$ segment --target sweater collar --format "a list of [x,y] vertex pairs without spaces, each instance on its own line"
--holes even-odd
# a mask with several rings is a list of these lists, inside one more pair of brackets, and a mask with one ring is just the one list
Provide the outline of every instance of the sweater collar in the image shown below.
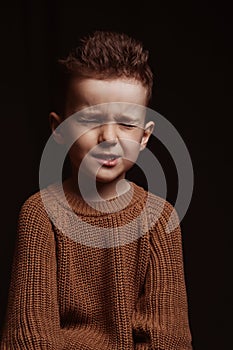
[[70,191],[64,191],[62,185],[57,183],[48,186],[47,189],[50,195],[55,198],[57,202],[67,209],[73,211],[77,214],[83,216],[103,216],[115,213],[119,213],[125,209],[130,210],[137,203],[141,203],[146,201],[147,196],[147,192],[142,188],[138,186],[132,182],[128,181],[130,186],[128,191],[112,199],[107,200],[93,201],[86,201],[80,196]]

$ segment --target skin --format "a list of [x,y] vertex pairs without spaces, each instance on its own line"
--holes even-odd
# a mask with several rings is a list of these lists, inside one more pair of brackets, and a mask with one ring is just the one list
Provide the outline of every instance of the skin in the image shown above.
[[68,126],[65,133],[56,130],[57,126],[62,123],[64,119],[54,112],[50,113],[50,124],[55,139],[58,143],[69,144],[70,140],[72,145],[69,150],[69,156],[72,167],[72,177],[64,182],[65,189],[80,195],[80,187],[77,180],[77,175],[79,170],[80,179],[83,179],[82,186],[89,200],[96,200],[96,196],[95,185],[98,193],[102,199],[110,199],[128,190],[129,186],[126,181],[122,181],[116,192],[116,187],[120,180],[124,180],[126,171],[130,169],[135,162],[140,152],[145,148],[155,124],[151,121],[144,125],[145,119],[143,107],[145,107],[147,102],[147,89],[138,81],[120,78],[109,80],[85,79],[72,81],[66,106],[65,117],[66,121],[70,115]]

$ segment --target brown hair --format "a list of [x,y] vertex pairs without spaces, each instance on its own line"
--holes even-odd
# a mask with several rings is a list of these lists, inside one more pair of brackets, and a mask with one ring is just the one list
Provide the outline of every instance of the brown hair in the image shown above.
[[153,75],[150,67],[148,63],[148,51],[144,49],[141,43],[135,39],[123,33],[119,33],[106,31],[95,31],[94,33],[81,39],[79,45],[74,50],[70,52],[66,58],[58,60],[59,71],[60,77],[59,81],[60,89],[55,107],[58,113],[63,114],[65,109],[65,104],[70,80],[75,77],[80,78],[109,79],[123,77],[138,80],[147,90],[147,102],[149,102],[152,93]]

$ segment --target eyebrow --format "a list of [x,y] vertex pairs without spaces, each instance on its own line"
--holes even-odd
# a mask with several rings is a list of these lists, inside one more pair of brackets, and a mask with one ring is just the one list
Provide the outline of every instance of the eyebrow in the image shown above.
[[135,118],[129,117],[131,116],[123,115],[115,115],[117,116],[113,118],[119,120],[126,122],[130,122],[135,121]]
[[[98,117],[96,118],[106,119],[106,114],[101,112],[102,111],[90,111],[92,112],[88,112],[80,113],[80,116],[78,117],[83,118],[81,117],[87,118]],[[130,116],[125,114],[117,114],[112,118],[115,120],[121,120],[127,122],[138,121],[140,119],[139,117],[135,118],[134,116]]]

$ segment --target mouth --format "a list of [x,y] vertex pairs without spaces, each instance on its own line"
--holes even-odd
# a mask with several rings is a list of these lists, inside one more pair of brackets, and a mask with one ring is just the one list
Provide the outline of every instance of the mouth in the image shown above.
[[115,167],[113,166],[117,165],[118,161],[121,156],[119,155],[107,153],[99,153],[95,154],[92,154],[92,155],[102,166],[109,167]]

